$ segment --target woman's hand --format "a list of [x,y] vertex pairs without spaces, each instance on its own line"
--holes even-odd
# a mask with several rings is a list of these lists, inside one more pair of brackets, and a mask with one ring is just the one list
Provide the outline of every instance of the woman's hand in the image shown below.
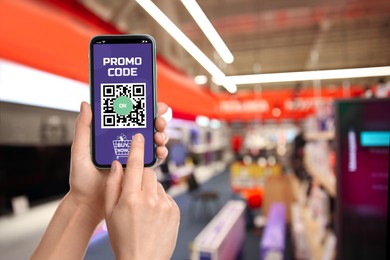
[[178,206],[170,196],[166,194],[161,184],[157,182],[156,176],[153,170],[149,168],[144,168],[143,164],[144,160],[144,137],[140,134],[135,134],[133,138],[127,163],[127,166],[124,173],[121,165],[118,161],[114,161],[107,179],[105,191],[105,213],[110,242],[117,259],[170,259],[173,253],[177,239],[180,216],[180,212]]
[[[99,222],[104,218],[104,196],[107,176],[113,174],[106,171],[96,169],[91,160],[90,149],[90,129],[92,116],[90,106],[84,102],[81,105],[81,111],[76,123],[75,131],[71,154],[70,191],[61,202],[56,211],[47,229],[38,246],[30,259],[82,259],[85,254],[90,238]],[[163,103],[159,103],[159,116],[156,120],[156,129],[155,140],[158,145],[156,152],[160,162],[167,156],[167,149],[164,147],[168,140],[163,132],[166,127],[166,121],[160,116],[167,111],[167,105]],[[122,169],[118,161],[113,164],[119,164],[117,170]],[[143,167],[143,161],[138,163]],[[146,171],[153,171],[149,169]]]
[[[74,137],[71,152],[70,192],[68,196],[72,197],[74,201],[87,209],[91,214],[91,218],[96,218],[97,224],[104,218],[104,193],[105,179],[109,173],[108,170],[101,170],[96,168],[92,162],[91,157],[91,147],[90,143],[91,139],[91,126],[92,114],[90,105],[84,101],[81,105],[80,114],[76,122]],[[168,151],[165,146],[168,140],[168,139],[164,131],[167,125],[166,120],[160,116],[168,110],[168,106],[164,103],[159,102],[158,105],[158,116],[156,119],[155,124],[157,131],[154,137],[157,144],[156,154],[158,158],[158,163],[160,163],[168,156]]]

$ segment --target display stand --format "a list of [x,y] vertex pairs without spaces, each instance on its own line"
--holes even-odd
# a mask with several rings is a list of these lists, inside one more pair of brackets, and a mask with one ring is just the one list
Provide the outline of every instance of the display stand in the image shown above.
[[192,245],[191,259],[212,260],[235,260],[242,249],[245,237],[245,202],[237,200],[232,200],[227,203],[201,232],[195,239]]
[[263,190],[266,179],[271,176],[280,176],[282,172],[281,165],[277,164],[270,166],[260,166],[256,164],[251,164],[247,165],[240,162],[236,162],[231,165],[230,170],[230,178],[232,190],[235,192],[244,192],[247,190],[252,190],[256,189]]
[[306,170],[313,179],[320,185],[324,187],[331,197],[336,197],[336,182],[334,174],[334,165],[331,164],[329,156],[331,150],[329,146],[328,142],[334,140],[335,135],[334,131],[324,131],[322,132],[310,132],[305,135],[305,140],[308,142],[305,147],[304,164]]
[[273,203],[270,208],[269,213],[267,217],[267,221],[262,238],[260,242],[260,260],[273,259],[283,259],[284,252],[285,248],[286,230],[286,207],[284,203]]
[[201,184],[207,181],[211,178],[223,172],[226,167],[227,162],[219,162],[215,161],[208,165],[203,165],[195,167],[193,166],[182,166],[178,172],[173,171],[173,176],[179,177],[181,178],[177,178],[175,185],[171,186],[168,191],[168,194],[174,197],[184,193],[188,190],[186,179],[189,175],[193,173],[196,177],[197,181]]

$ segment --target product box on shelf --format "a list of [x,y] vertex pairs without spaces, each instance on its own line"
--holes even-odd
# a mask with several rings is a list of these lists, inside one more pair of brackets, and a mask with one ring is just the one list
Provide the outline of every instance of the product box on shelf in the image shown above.
[[267,223],[264,230],[262,238],[260,242],[260,260],[271,259],[283,259],[284,252],[285,248],[286,230],[286,208],[285,204],[281,203],[275,203],[271,205],[267,218]]
[[195,239],[192,245],[191,259],[196,260],[234,260],[242,249],[245,237],[245,210],[246,206],[244,201],[239,200],[231,200],[226,204],[203,230],[199,234]]

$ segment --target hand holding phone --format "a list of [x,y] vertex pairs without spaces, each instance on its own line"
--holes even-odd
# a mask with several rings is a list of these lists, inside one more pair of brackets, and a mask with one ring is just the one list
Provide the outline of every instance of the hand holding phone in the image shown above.
[[93,115],[91,131],[91,156],[96,168],[110,168],[112,161],[118,160],[125,168],[133,134],[142,133],[145,139],[144,166],[153,166],[156,162],[156,145],[154,141],[156,110],[156,65],[155,42],[151,35],[105,35],[94,37],[90,43],[90,68],[91,102]]
[[157,180],[156,175],[152,169],[142,167],[144,144],[144,138],[139,133],[133,137],[133,144],[129,156],[127,167],[124,171],[118,162],[114,161],[112,165],[111,171],[106,180],[105,191],[105,217],[111,246],[117,259],[171,259],[176,244],[180,219],[180,211],[176,203],[171,196],[165,193],[163,186]]

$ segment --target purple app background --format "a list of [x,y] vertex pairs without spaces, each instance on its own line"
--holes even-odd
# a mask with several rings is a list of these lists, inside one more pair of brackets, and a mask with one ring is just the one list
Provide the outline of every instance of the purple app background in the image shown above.
[[[113,141],[123,134],[125,134],[128,140],[131,140],[133,135],[137,133],[142,133],[145,139],[145,164],[150,164],[154,162],[155,153],[154,148],[154,108],[153,85],[153,47],[151,43],[132,43],[124,44],[93,44],[93,50],[94,56],[93,60],[94,70],[93,80],[94,94],[93,98],[94,104],[94,110],[95,144],[95,159],[98,164],[103,165],[109,165],[116,159],[125,165],[127,161],[127,157],[117,157],[113,145]],[[101,83],[146,83],[146,112],[147,128],[120,128],[102,129],[101,124]],[[120,65],[116,66],[107,64],[103,67],[103,58],[109,58],[112,57],[142,57],[142,65]],[[122,68],[127,67],[137,67],[138,76],[108,76],[108,68],[116,68],[118,67]]]

